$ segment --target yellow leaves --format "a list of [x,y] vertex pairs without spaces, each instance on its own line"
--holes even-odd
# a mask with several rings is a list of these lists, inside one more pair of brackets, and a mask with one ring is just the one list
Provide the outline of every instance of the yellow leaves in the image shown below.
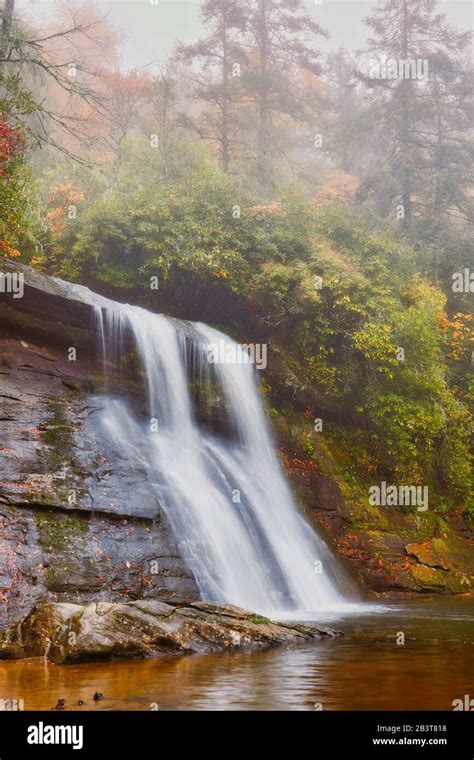
[[398,365],[397,352],[397,347],[393,340],[391,327],[386,324],[382,324],[375,322],[367,322],[360,330],[354,333],[353,338],[354,347],[362,353],[369,361],[373,362],[375,371],[386,375],[389,379],[393,379],[395,374],[392,368]]
[[473,315],[466,313],[459,312],[454,315],[451,321],[446,321],[451,332],[450,339],[450,347],[449,354],[451,358],[457,361],[463,360],[469,356],[474,348],[474,319]]
[[446,301],[446,297],[442,291],[437,287],[422,279],[419,274],[412,278],[407,288],[407,297],[411,303],[411,306],[421,311],[426,314],[431,312],[434,318],[438,319],[444,308]]
[[43,255],[34,255],[31,259],[29,263],[29,267],[30,266],[33,268],[41,269],[46,263],[46,257]]
[[451,325],[452,324],[449,319],[444,309],[441,309],[437,316],[437,324],[442,332],[447,332]]

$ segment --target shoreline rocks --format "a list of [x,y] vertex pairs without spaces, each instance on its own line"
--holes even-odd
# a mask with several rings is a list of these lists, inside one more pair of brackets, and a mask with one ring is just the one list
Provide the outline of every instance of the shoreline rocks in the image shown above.
[[45,603],[35,606],[24,620],[0,633],[0,659],[15,659],[42,656],[57,664],[63,664],[127,658],[150,657],[162,655],[263,649],[274,646],[295,645],[326,637],[332,637],[341,633],[330,628],[313,623],[278,623],[235,606],[199,601],[179,607],[153,600],[138,600],[125,603],[91,603],[84,606],[70,603]]

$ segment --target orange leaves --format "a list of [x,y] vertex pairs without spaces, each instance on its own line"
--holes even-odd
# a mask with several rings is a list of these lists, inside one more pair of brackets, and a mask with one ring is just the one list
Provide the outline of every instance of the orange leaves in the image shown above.
[[227,279],[228,277],[228,273],[225,271],[221,269],[220,269],[213,271],[213,273],[212,273],[215,277],[223,279]]
[[280,449],[279,453],[284,465],[286,471],[291,474],[306,478],[314,477],[320,474],[320,471],[316,463],[312,460],[306,460],[291,456],[285,451]]
[[50,208],[46,216],[46,223],[53,233],[60,232],[67,220],[67,216],[69,208],[81,203],[85,200],[85,195],[83,191],[75,185],[72,180],[63,180],[55,183],[51,189],[49,198]]
[[474,349],[474,318],[472,314],[457,312],[450,321],[446,316],[445,321],[450,334],[449,354],[451,358],[457,361],[462,361],[468,357]]
[[285,217],[286,213],[278,202],[262,205],[255,205],[250,207],[249,211],[252,216],[263,215],[275,217]]
[[73,184],[72,180],[63,180],[65,181],[55,183],[50,191],[49,202],[54,206],[63,206],[67,203],[76,203],[84,201],[84,193]]
[[8,258],[15,258],[21,255],[19,251],[8,241],[0,241],[0,254]]
[[358,178],[352,175],[344,173],[340,171],[333,171],[328,174],[322,187],[313,197],[314,204],[318,206],[324,206],[334,202],[350,203],[354,201],[357,192],[360,184]]

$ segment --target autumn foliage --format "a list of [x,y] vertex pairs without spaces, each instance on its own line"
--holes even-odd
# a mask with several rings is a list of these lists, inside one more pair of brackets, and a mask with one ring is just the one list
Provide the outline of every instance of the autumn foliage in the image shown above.
[[23,180],[22,173],[26,150],[26,142],[20,129],[13,126],[4,115],[0,113],[0,206],[2,213],[0,224],[1,237],[0,242],[0,253],[9,258],[18,257],[20,254],[16,247],[22,232],[22,224],[24,212],[24,197],[22,193]]

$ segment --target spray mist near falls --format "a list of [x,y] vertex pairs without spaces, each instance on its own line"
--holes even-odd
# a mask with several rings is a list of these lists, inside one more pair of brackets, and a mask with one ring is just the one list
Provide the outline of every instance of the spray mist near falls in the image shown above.
[[[117,372],[132,344],[144,383],[147,413],[141,414],[126,399],[107,392],[100,422],[125,462],[140,466],[171,526],[183,557],[192,571],[204,600],[235,604],[252,611],[276,617],[344,607],[353,588],[340,565],[301,514],[277,458],[259,392],[254,368],[244,350],[235,342],[233,350],[239,362],[209,362],[209,346],[233,340],[203,323],[182,322],[137,307],[115,303],[80,288],[94,306],[105,375]],[[224,434],[202,423],[196,407],[197,396],[201,406],[217,402],[226,417]]]

